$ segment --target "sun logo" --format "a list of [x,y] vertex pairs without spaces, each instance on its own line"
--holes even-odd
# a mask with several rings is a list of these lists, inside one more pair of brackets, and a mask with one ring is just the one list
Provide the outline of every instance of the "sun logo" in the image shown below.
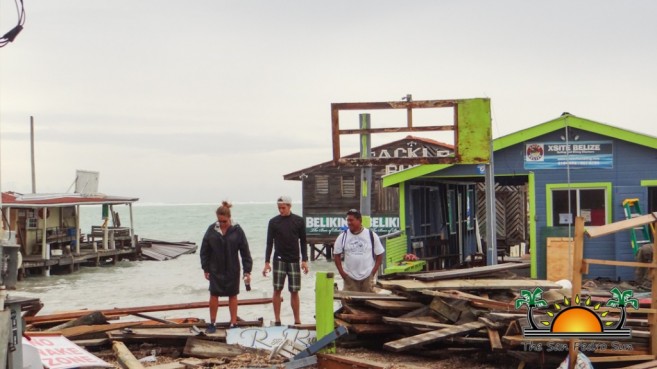
[[540,325],[536,324],[534,317],[534,309],[548,307],[547,303],[542,297],[543,290],[537,287],[534,291],[524,290],[520,292],[521,297],[515,300],[515,306],[517,310],[527,304],[527,319],[530,326],[523,328],[523,336],[528,337],[575,337],[598,338],[621,337],[631,337],[631,329],[624,329],[626,318],[626,308],[629,304],[635,309],[639,309],[639,301],[632,297],[634,292],[630,290],[620,291],[617,287],[609,291],[613,297],[605,302],[605,307],[620,308],[620,318],[617,322],[613,320],[603,321],[609,315],[609,310],[599,311],[602,303],[592,304],[591,296],[581,302],[579,294],[573,299],[564,297],[563,304],[553,303],[555,312],[549,309],[545,312],[547,319],[539,321]]

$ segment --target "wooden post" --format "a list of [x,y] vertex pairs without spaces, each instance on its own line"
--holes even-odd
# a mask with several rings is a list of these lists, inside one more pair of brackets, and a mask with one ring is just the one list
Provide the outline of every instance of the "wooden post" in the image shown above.
[[[361,179],[360,183],[361,187],[360,196],[360,211],[362,215],[362,225],[367,228],[371,228],[371,221],[372,213],[371,208],[372,170],[372,165],[368,165],[361,168]],[[360,159],[371,159],[371,138],[369,133],[360,134]],[[361,130],[365,130],[370,129],[371,125],[370,120],[370,114],[359,114],[359,125]]]
[[[575,218],[575,226],[573,258],[572,286],[571,301],[571,305],[575,300],[581,293],[583,257],[584,237],[584,218],[580,216]],[[576,345],[576,339],[571,339],[569,343],[569,369],[573,369],[577,360],[578,351]]]
[[80,253],[81,241],[80,218],[80,205],[76,205],[75,208],[76,213],[75,217],[76,229],[75,238],[76,236],[75,250],[73,251],[75,255],[79,255]]
[[[316,303],[316,337],[318,341],[325,336],[334,331],[335,328],[334,323],[333,301],[334,295],[334,274],[331,272],[316,272],[316,285],[315,289]],[[335,343],[332,343],[322,350],[323,353],[336,353]]]

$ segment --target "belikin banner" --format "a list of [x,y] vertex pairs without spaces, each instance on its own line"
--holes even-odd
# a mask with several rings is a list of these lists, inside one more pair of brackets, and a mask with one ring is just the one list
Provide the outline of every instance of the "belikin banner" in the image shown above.
[[[306,231],[307,235],[335,236],[336,237],[347,227],[345,217],[336,215],[314,215],[304,217],[306,222]],[[383,216],[373,216],[371,219],[371,224],[370,229],[380,236],[399,231],[400,227],[400,222],[399,217]]]

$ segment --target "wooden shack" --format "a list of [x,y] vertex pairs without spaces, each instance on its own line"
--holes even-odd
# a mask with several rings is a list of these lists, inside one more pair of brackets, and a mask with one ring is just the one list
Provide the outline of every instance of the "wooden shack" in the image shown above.
[[[97,262],[102,258],[110,258],[114,260],[121,255],[134,255],[136,251],[136,242],[132,220],[132,205],[139,198],[111,196],[102,194],[86,195],[76,193],[54,194],[24,194],[13,192],[4,192],[2,196],[3,229],[9,232],[10,240],[19,245],[23,261],[22,269],[23,273],[33,268],[40,269],[45,274],[49,274],[50,268],[65,265],[72,270],[78,265],[88,261]],[[80,206],[94,206],[100,206],[103,212],[104,223],[91,227],[88,233],[80,229]],[[118,205],[130,206],[130,225],[122,226],[114,209]]]
[[[306,223],[306,231],[311,253],[311,261],[323,254],[330,260],[332,244],[346,224],[345,217],[347,210],[360,207],[360,198],[361,168],[352,166],[334,166],[332,160],[284,175],[285,180],[302,181],[302,213]],[[382,176],[407,168],[402,165],[390,164],[373,167],[371,218],[371,228],[380,236],[400,231],[399,206],[399,192],[397,187],[384,188],[382,184]],[[453,155],[453,145],[410,135],[405,138],[372,148],[371,157],[378,158],[437,157]],[[359,152],[347,156],[347,158],[359,157]]]

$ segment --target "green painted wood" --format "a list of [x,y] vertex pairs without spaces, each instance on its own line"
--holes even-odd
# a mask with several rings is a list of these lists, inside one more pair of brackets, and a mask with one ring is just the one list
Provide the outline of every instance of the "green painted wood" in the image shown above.
[[385,264],[388,268],[403,260],[404,256],[407,251],[407,238],[405,232],[401,232],[403,233],[398,237],[390,238],[386,240],[385,247],[386,247],[385,258],[386,263]]
[[[316,338],[319,340],[333,332],[335,327],[333,307],[334,283],[334,276],[332,272],[316,272],[316,285],[315,289],[316,303],[315,315],[316,321]],[[321,351],[324,353],[336,353],[335,343],[331,343]]]
[[490,160],[491,151],[490,147],[492,139],[491,126],[490,98],[478,98],[476,99],[469,99],[459,100],[457,107],[458,126],[456,128],[458,136],[456,144],[458,153],[457,162],[463,164],[488,163]]

